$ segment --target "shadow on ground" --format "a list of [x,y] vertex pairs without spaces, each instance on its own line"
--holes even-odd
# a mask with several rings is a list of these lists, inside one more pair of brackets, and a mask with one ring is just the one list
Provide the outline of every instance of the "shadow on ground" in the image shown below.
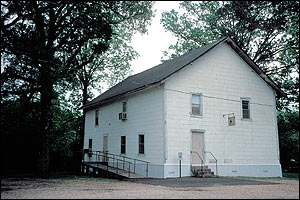
[[234,178],[225,177],[211,178],[206,178],[188,177],[184,177],[182,178],[174,178],[158,179],[154,178],[132,179],[125,179],[122,181],[128,181],[138,183],[146,184],[163,186],[170,187],[203,187],[224,186],[229,186],[248,185],[263,185],[276,184],[280,184],[278,183],[271,182],[265,181],[260,181],[244,179]]

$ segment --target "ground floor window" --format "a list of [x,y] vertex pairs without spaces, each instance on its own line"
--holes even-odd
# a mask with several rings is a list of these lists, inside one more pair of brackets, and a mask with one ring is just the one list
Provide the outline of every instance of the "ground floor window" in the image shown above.
[[139,154],[144,154],[144,135],[140,134],[142,135],[139,135]]
[[121,136],[121,154],[125,154],[126,152],[126,136]]
[[89,149],[92,149],[92,139],[89,139],[89,144],[88,147],[89,145]]

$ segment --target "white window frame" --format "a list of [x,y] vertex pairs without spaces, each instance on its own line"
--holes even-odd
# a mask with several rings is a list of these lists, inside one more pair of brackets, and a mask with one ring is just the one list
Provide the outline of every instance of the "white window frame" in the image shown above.
[[[193,117],[203,117],[203,93],[191,93],[190,98],[190,116]],[[193,103],[192,98],[193,100],[193,95],[196,95],[200,97],[200,113],[198,114],[194,114],[192,111],[193,107]]]
[[[250,121],[252,120],[251,105],[251,98],[247,97],[241,97],[241,104],[240,102],[241,108],[241,119],[246,121]],[[248,101],[248,108],[249,114],[249,118],[244,118],[243,109],[243,101]]]

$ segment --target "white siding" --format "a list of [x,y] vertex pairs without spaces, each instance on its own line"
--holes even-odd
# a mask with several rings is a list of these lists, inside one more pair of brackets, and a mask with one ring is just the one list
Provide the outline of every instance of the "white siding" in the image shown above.
[[[126,136],[126,156],[129,157],[144,160],[151,162],[153,170],[149,170],[149,176],[155,176],[152,174],[158,174],[157,176],[163,177],[163,165],[164,161],[163,146],[163,87],[156,88],[149,89],[137,94],[112,103],[102,107],[98,108],[99,112],[99,127],[95,126],[95,110],[88,111],[85,115],[85,131],[84,148],[88,148],[88,139],[93,138],[93,150],[103,150],[103,135],[108,134],[108,149],[109,153],[120,154],[121,142],[121,137],[122,135]],[[138,134],[145,134],[145,155],[138,154]],[[122,112],[122,102],[127,100],[127,120],[123,121],[119,120],[118,113]],[[154,170],[157,166],[161,164],[162,170]]]
[[[281,176],[281,169],[279,161],[278,138],[275,104],[275,93],[227,44],[222,43],[191,64],[170,77],[166,80],[165,84],[159,87],[152,88],[99,108],[99,126],[95,126],[95,110],[88,111],[85,115],[85,129],[84,148],[88,148],[88,139],[93,139],[93,150],[103,150],[103,135],[108,135],[108,149],[110,153],[120,154],[121,135],[126,136],[126,156],[144,160],[150,161],[149,177],[179,177],[178,152],[183,152],[182,169],[182,176],[190,176],[190,170],[191,130],[199,130],[204,131],[204,151],[211,151],[218,159],[218,169],[219,175],[228,176]],[[191,117],[191,93],[202,94],[202,100],[203,116]],[[242,120],[241,98],[250,98],[250,112],[251,120]],[[138,154],[138,134],[145,134],[145,155]],[[127,101],[127,121],[118,120],[118,113],[122,112],[122,101]],[[215,165],[212,158],[209,154],[205,154],[204,159],[207,165],[215,172]],[[228,126],[228,116],[222,116],[233,112],[236,120],[235,126]]]
[[[277,128],[275,112],[275,94],[265,82],[226,44],[222,43],[194,62],[169,78],[165,83],[166,125],[167,143],[167,159],[166,164],[173,167],[178,164],[177,151],[183,152],[183,163],[186,176],[189,172],[191,143],[191,129],[204,129],[205,151],[211,151],[217,157],[219,166],[224,165],[225,168],[220,167],[220,175],[234,175],[232,171],[237,171],[226,167],[236,165],[243,166],[257,165],[266,166],[275,166],[276,175],[281,176],[279,160],[277,136]],[[194,118],[190,116],[191,101],[191,93],[203,93],[203,117]],[[251,121],[241,120],[241,97],[246,97],[251,98],[250,111]],[[228,126],[227,121],[227,116],[223,117],[223,114],[234,113],[236,120],[236,126]],[[178,176],[177,171],[175,175],[172,169],[169,173],[166,168],[165,176]],[[208,165],[212,157],[206,154],[205,159]],[[267,171],[273,170],[264,170],[266,176],[273,176],[274,170],[268,174]],[[243,176],[247,171],[244,173],[236,173]],[[211,164],[212,169],[215,164]]]

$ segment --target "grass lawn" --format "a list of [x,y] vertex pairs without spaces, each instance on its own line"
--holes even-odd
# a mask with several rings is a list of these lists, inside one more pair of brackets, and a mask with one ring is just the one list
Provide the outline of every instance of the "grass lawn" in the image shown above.
[[299,173],[283,173],[283,178],[287,179],[291,180],[289,179],[295,180],[299,180]]
[[278,177],[230,177],[232,178],[247,179],[251,179],[255,180],[259,179],[264,180],[299,180],[299,173],[285,173],[281,174],[284,176],[282,178]]

